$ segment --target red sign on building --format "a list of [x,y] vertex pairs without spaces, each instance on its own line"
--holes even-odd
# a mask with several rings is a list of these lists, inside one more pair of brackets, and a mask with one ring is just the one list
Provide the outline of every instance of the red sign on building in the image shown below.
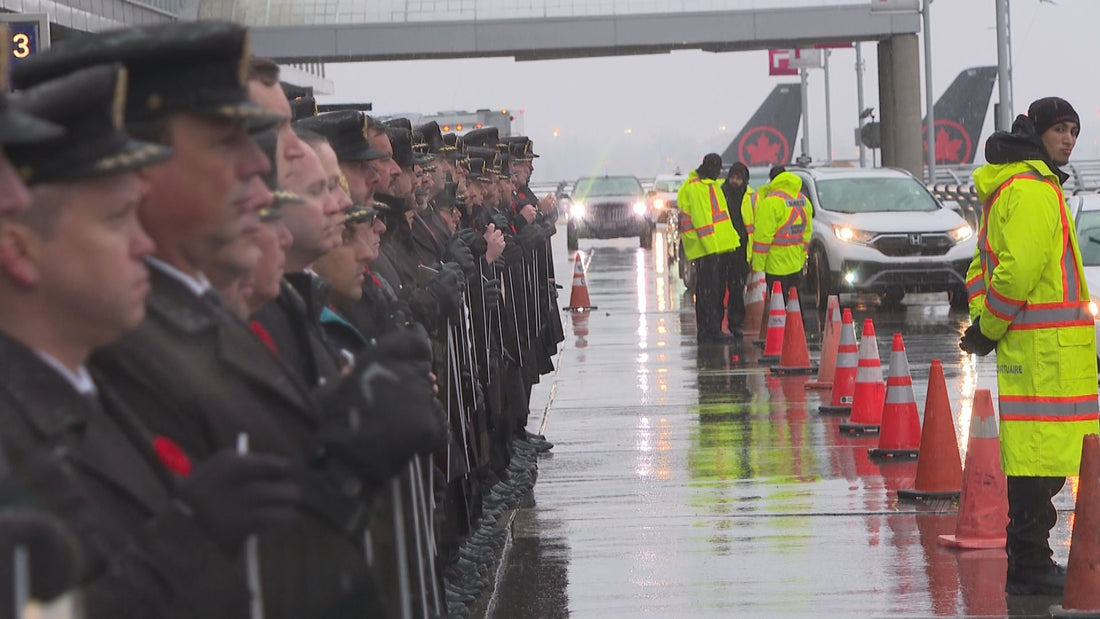
[[790,66],[791,60],[799,57],[799,50],[795,49],[769,49],[769,75],[774,76],[785,76],[798,75],[798,70]]

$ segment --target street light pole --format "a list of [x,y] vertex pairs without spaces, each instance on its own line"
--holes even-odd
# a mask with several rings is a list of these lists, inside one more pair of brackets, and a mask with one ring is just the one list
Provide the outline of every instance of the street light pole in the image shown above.
[[1012,64],[1009,7],[1008,0],[995,0],[998,68],[999,106],[996,121],[996,130],[1010,131],[1013,117],[1012,86]]
[[923,25],[925,68],[926,117],[925,124],[928,178],[930,184],[935,183],[936,169],[935,125],[932,77],[931,40],[930,17],[930,6],[933,0],[924,0],[923,9]]
[[[857,104],[860,116],[859,115],[858,127],[862,129],[864,120],[862,114],[864,109],[863,74],[863,64],[861,50],[861,43],[857,40],[855,43],[856,67],[857,87]],[[866,148],[861,137],[859,140],[859,159],[861,168],[866,167]]]

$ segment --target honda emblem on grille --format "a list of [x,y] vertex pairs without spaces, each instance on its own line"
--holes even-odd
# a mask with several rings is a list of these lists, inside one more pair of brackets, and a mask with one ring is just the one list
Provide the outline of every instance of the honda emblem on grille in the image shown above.
[[922,244],[922,234],[918,233],[909,233],[908,236],[909,242],[911,245],[918,246]]

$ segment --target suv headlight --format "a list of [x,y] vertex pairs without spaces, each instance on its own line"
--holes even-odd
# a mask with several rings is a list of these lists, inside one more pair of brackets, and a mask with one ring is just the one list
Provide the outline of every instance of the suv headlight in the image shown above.
[[646,210],[646,203],[638,201],[633,204],[633,212],[637,215],[641,215],[645,214]]
[[662,210],[666,207],[666,203],[664,199],[660,198],[656,198],[654,201],[654,208],[658,210]]
[[1092,297],[1088,305],[1088,310],[1095,320],[1100,320],[1100,306],[1098,306],[1096,297]]
[[845,242],[865,244],[869,243],[874,238],[875,233],[864,231],[841,225],[833,225],[832,227],[835,235],[838,240]]
[[963,241],[969,238],[973,235],[973,230],[969,224],[964,224],[949,232],[950,236],[957,242]]
[[583,218],[586,214],[586,210],[585,206],[583,202],[574,202],[570,205],[569,212],[571,217],[575,219]]

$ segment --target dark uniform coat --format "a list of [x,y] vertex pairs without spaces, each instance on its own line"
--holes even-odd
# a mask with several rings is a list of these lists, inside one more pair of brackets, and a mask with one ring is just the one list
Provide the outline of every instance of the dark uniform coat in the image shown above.
[[13,469],[37,466],[51,453],[64,450],[49,483],[36,486],[34,503],[59,515],[70,525],[84,546],[90,560],[82,595],[89,619],[114,619],[158,617],[247,617],[248,593],[239,556],[227,554],[210,541],[197,523],[169,504],[175,479],[152,452],[154,435],[140,425],[109,390],[99,385],[99,395],[81,395],[68,380],[29,349],[5,335],[0,335],[0,438]]
[[[201,458],[220,450],[235,448],[239,433],[248,433],[250,450],[301,459],[307,454],[321,414],[304,384],[229,309],[197,296],[182,283],[153,265],[147,317],[135,331],[93,356],[93,366],[152,431],[176,440],[187,452]],[[334,605],[358,595],[373,595],[359,543],[316,518],[307,515],[289,532],[265,534],[260,539],[266,618],[342,617]]]

